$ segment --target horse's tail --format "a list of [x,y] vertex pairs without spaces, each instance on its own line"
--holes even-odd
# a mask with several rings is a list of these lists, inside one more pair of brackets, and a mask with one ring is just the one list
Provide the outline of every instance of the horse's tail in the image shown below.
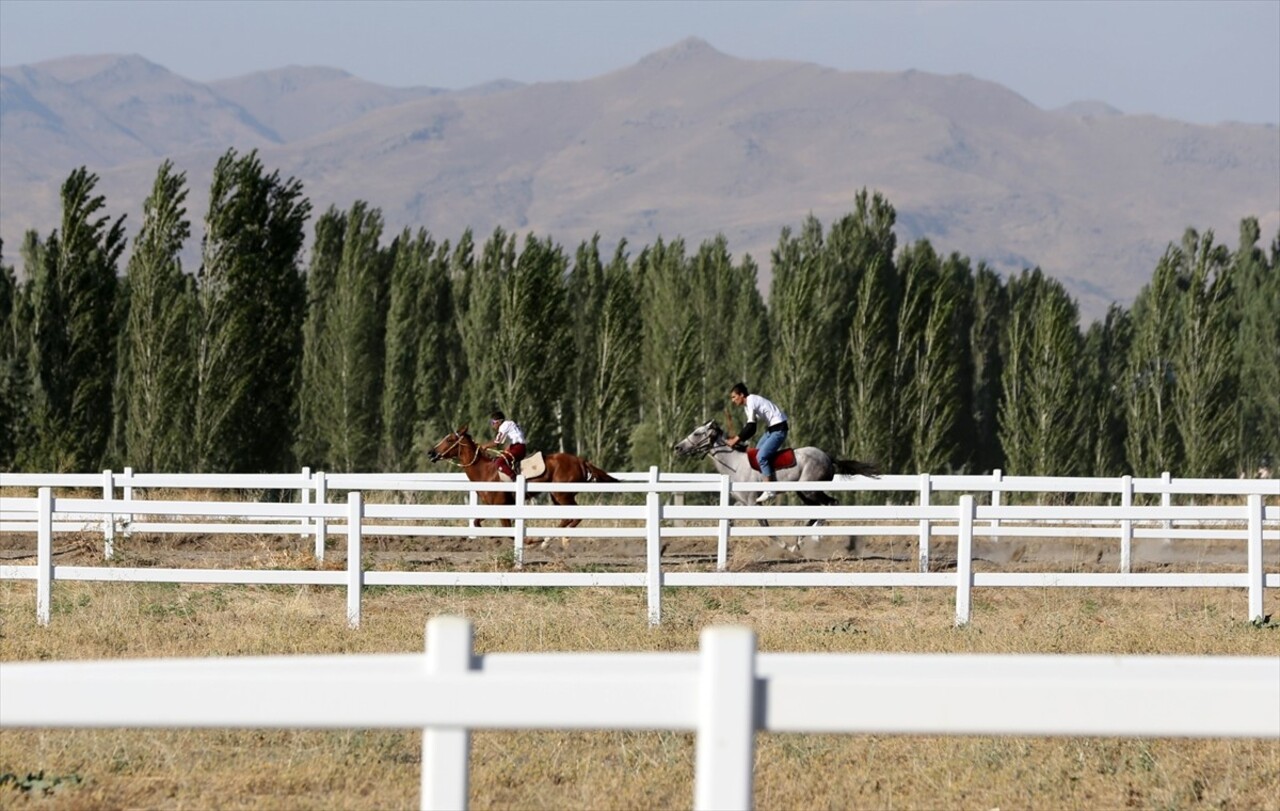
[[608,473],[583,458],[582,463],[585,480],[589,482],[617,483],[619,481]]
[[872,478],[879,478],[881,474],[879,466],[871,462],[864,462],[856,460],[834,460],[836,473],[847,475],[860,475]]

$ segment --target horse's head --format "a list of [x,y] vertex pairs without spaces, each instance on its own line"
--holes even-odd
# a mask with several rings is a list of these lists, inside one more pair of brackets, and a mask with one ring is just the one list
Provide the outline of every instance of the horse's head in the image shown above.
[[463,425],[455,431],[448,434],[437,443],[428,453],[429,461],[436,462],[442,459],[458,458],[461,454],[462,450],[468,443],[475,444],[468,433],[469,425]]
[[714,446],[722,441],[723,433],[718,423],[713,420],[697,428],[687,436],[673,446],[673,452],[680,456],[700,455],[709,453]]

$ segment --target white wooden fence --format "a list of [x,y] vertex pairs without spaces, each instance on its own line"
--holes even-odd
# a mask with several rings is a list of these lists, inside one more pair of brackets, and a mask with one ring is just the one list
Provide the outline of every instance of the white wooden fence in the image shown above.
[[[618,474],[624,483],[573,485],[579,492],[643,494],[644,504],[592,504],[572,508],[528,504],[529,496],[566,486],[526,483],[476,485],[457,474],[377,475],[286,475],[36,474],[2,474],[1,488],[38,487],[38,497],[0,496],[0,531],[36,534],[36,565],[0,565],[0,579],[33,579],[37,582],[36,611],[39,622],[48,623],[54,580],[325,585],[346,586],[348,623],[359,625],[363,586],[606,586],[646,588],[650,622],[660,623],[662,586],[915,586],[955,588],[957,625],[970,622],[972,588],[1003,586],[1145,587],[1227,587],[1247,590],[1249,621],[1264,618],[1264,588],[1280,588],[1280,573],[1264,571],[1263,540],[1280,539],[1280,505],[1268,505],[1263,498],[1280,499],[1280,480],[1090,479],[1051,477],[953,476],[887,476],[880,479],[847,479],[823,485],[828,490],[919,492],[916,505],[804,507],[731,505],[734,491],[759,491],[761,484],[735,484],[720,476],[662,474],[655,468],[647,474]],[[105,557],[112,558],[116,532],[293,533],[314,538],[316,559],[325,557],[329,530],[346,535],[346,571],[183,569],[53,565],[53,533],[82,530],[102,527]],[[424,572],[365,570],[360,557],[364,535],[470,536],[478,534],[510,537],[518,566],[527,540],[559,536],[644,538],[646,550],[643,571],[610,573]],[[779,536],[915,535],[919,540],[919,572],[842,573],[725,572],[729,539],[763,532],[743,519],[822,520],[823,526],[770,526],[767,534]],[[1113,538],[1121,550],[1119,573],[973,572],[974,538],[1065,536]],[[1247,572],[1132,573],[1132,541],[1140,537],[1244,542]],[[138,489],[173,488],[298,489],[297,503],[145,500]],[[718,572],[663,571],[661,541],[677,537],[716,537]],[[1121,505],[1001,506],[1001,495],[1009,492],[1111,494]],[[361,490],[430,491],[468,495],[470,504],[366,504]],[[930,540],[941,535],[957,536],[956,572],[930,572]],[[495,508],[474,503],[479,489],[511,489],[516,505]],[[528,525],[529,521],[567,518],[611,523],[570,529]],[[102,487],[102,498],[53,497],[53,488]],[[513,519],[512,529],[472,529],[467,519]],[[711,494],[717,504],[702,506],[681,504],[686,494]],[[1171,504],[1175,495],[1202,501],[1242,500],[1235,504]],[[1161,506],[1133,505],[1135,494],[1159,495]],[[938,493],[960,493],[957,504],[932,504]],[[347,503],[330,503],[334,491],[347,491]],[[799,490],[812,485],[776,484],[777,490]],[[973,490],[981,493],[993,503],[978,505]]]
[[[740,627],[709,628],[702,632],[699,653],[474,654],[472,625],[462,618],[440,617],[427,623],[426,655],[354,655],[1,664],[0,669],[0,727],[424,728],[420,806],[424,809],[466,808],[468,798],[470,734],[472,729],[667,730],[695,732],[695,809],[751,808],[755,732],[864,734],[1280,738],[1280,658],[1038,655],[758,654],[753,631]],[[538,684],[538,700],[528,701],[528,684]]]

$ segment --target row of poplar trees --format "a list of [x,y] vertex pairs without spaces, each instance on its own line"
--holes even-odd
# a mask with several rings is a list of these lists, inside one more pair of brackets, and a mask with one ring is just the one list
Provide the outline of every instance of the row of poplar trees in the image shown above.
[[43,238],[29,231],[20,249],[25,279],[0,263],[0,470],[83,471],[129,466],[139,471],[283,472],[305,466],[332,471],[423,470],[428,449],[449,431],[467,422],[481,430],[495,406],[522,423],[535,448],[581,453],[607,469],[678,468],[669,448],[701,422],[742,420],[726,409],[728,388],[741,379],[790,413],[793,440],[900,473],[1005,470],[1008,474],[1234,476],[1273,463],[1280,451],[1280,234],[1263,250],[1257,220],[1245,219],[1234,251],[1191,229],[1165,252],[1131,309],[1118,306],[1081,332],[1076,305],[1060,283],[1036,268],[1006,279],[958,254],[940,255],[927,240],[897,245],[894,208],[879,193],[858,192],[851,212],[826,227],[814,217],[782,232],[772,255],[773,278],[767,306],[757,287],[758,267],[749,255],[735,260],[722,236],[690,249],[680,238],[601,256],[599,236],[569,254],[549,238],[496,230],[479,244],[469,230],[452,243],[421,229],[388,234],[380,211],[362,202],[319,214],[305,251],[311,207],[298,180],[267,172],[256,154],[229,150],[214,169],[196,274],[185,273],[180,259],[191,235],[185,174],[161,164],[123,275],[124,218],[110,219],[94,174],[79,168],[62,184],[62,226]]

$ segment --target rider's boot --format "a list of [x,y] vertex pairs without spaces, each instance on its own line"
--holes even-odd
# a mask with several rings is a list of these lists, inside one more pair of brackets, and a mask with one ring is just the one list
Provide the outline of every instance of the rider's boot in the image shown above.
[[[773,490],[765,490],[759,494],[756,500],[756,504],[763,504],[775,498],[776,494]],[[776,476],[772,475],[768,475],[763,478],[767,482],[776,482]]]

